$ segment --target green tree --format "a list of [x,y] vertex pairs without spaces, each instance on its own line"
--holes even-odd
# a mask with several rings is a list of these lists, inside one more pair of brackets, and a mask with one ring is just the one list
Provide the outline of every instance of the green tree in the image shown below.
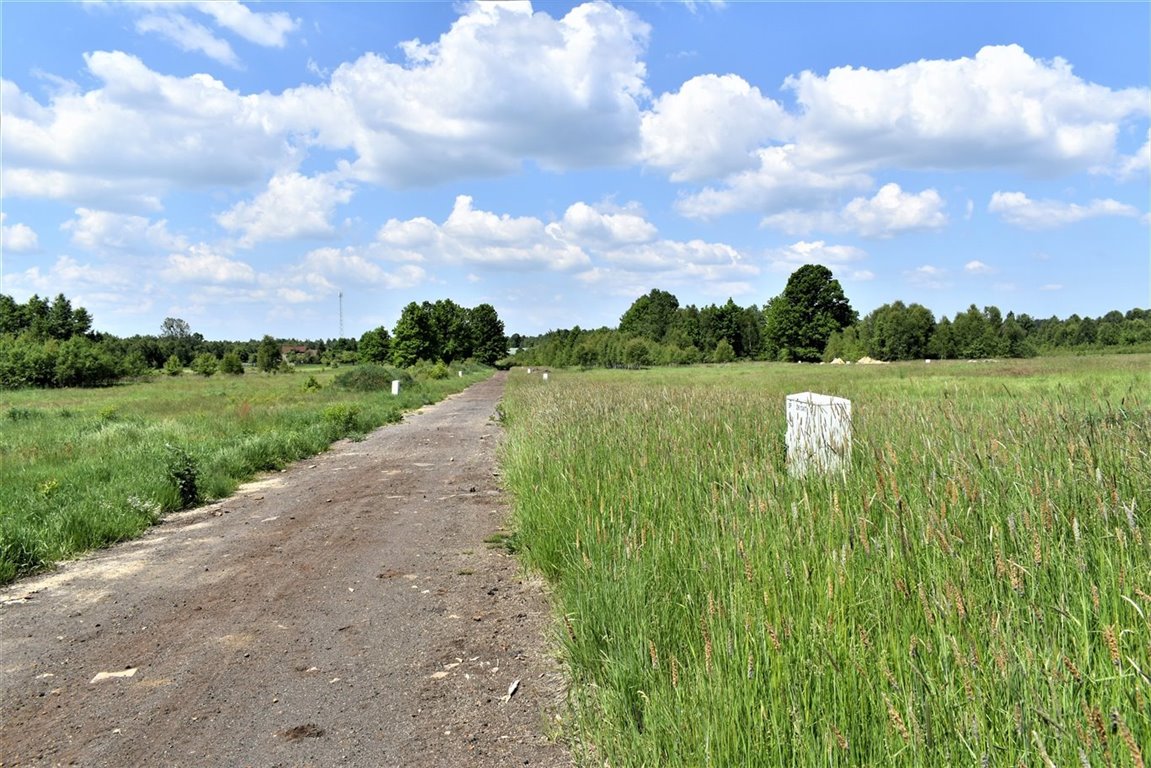
[[99,345],[84,336],[73,336],[60,343],[55,366],[55,385],[63,387],[84,387],[105,386],[114,382],[117,377],[117,367],[115,361],[111,359]]
[[857,318],[841,287],[828,268],[821,265],[804,265],[790,276],[783,292],[768,303],[764,313],[764,326],[765,348],[780,357],[804,361],[818,361],[832,333],[854,323]]
[[220,368],[220,372],[229,375],[242,375],[244,372],[243,364],[237,351],[233,350],[226,353],[221,360]]
[[472,354],[478,361],[487,365],[492,365],[507,354],[508,344],[503,323],[493,305],[482,303],[469,311],[469,324],[473,342]]
[[620,319],[619,331],[626,335],[639,336],[657,342],[662,342],[672,324],[679,306],[678,299],[671,293],[654,288],[648,294],[637,298]]
[[257,351],[257,368],[261,371],[267,373],[272,373],[279,369],[282,357],[280,345],[269,335],[264,335],[260,342]]
[[920,359],[929,356],[928,346],[935,327],[935,319],[931,311],[919,304],[904,305],[901,300],[879,307],[863,319],[861,335],[864,340],[867,354],[876,359],[887,361]]
[[191,370],[195,373],[205,377],[209,377],[215,374],[219,366],[219,362],[215,355],[206,352],[198,355],[194,358],[190,366]]
[[393,330],[392,349],[392,361],[395,366],[407,368],[422,359],[430,360],[435,351],[434,330],[430,313],[431,306],[427,301],[422,304],[410,302],[403,310]]
[[387,363],[391,358],[391,339],[385,326],[380,326],[375,329],[367,331],[359,339],[358,352],[360,361],[366,363]]
[[161,343],[165,356],[176,355],[180,360],[182,365],[189,365],[194,356],[195,338],[188,323],[180,318],[168,317],[161,323]]
[[470,323],[470,312],[449,299],[441,299],[430,305],[426,312],[430,322],[430,343],[431,348],[423,359],[449,361],[465,359],[473,355],[473,335]]
[[722,337],[717,344],[712,355],[712,361],[716,363],[726,363],[733,362],[736,358],[735,350],[729,341]]
[[163,367],[163,372],[170,376],[180,376],[183,372],[183,364],[178,355],[172,354],[166,361]]
[[952,322],[945,316],[939,320],[928,343],[928,356],[940,359],[953,359],[958,357],[958,349]]
[[636,337],[629,340],[626,345],[624,353],[624,362],[628,367],[635,368],[639,368],[651,365],[653,354],[648,342],[645,338]]

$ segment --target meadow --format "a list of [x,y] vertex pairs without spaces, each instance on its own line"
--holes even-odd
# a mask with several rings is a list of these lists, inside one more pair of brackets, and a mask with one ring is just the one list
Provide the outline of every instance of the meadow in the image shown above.
[[[1144,766],[1151,741],[1151,356],[1142,355],[871,366],[755,364],[635,371],[552,371],[549,381],[514,370],[502,407],[508,434],[502,462],[515,507],[510,545],[549,581],[556,618],[556,639],[571,676],[574,721],[566,735],[583,761],[595,766]],[[784,397],[807,389],[847,398],[853,402],[854,450],[846,472],[796,479],[786,473]]]
[[391,396],[390,381],[378,382],[384,388],[366,392],[332,385],[338,375],[361,369],[299,368],[295,373],[161,377],[102,389],[17,390],[0,393],[0,584],[91,549],[134,537],[159,520],[164,513],[230,495],[244,480],[323,451],[338,439],[359,436],[383,424],[400,420],[403,412],[437,401],[490,374],[490,369],[469,368],[463,377],[414,381],[406,373],[399,397]]

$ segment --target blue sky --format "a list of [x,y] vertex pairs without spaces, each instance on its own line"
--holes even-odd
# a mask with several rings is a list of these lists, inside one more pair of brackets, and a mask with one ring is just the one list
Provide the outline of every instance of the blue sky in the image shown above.
[[511,332],[534,334],[554,328],[613,326],[635,298],[657,287],[687,303],[765,304],[805,262],[829,266],[860,314],[897,299],[951,316],[973,303],[1040,317],[1099,314],[1151,304],[1149,81],[1151,4],[1145,3],[310,3],[219,2],[2,3],[1,164],[4,292],[18,299],[63,292],[94,315],[96,329],[123,335],[158,333],[164,317],[180,317],[209,339],[328,338],[345,335],[393,324],[407,302],[450,298],[464,306],[492,303]]

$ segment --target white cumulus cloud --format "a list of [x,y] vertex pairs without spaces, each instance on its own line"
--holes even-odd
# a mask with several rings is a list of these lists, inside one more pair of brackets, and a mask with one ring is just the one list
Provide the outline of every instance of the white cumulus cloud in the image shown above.
[[16,253],[35,251],[38,247],[38,235],[30,226],[20,223],[9,225],[3,223],[7,217],[6,213],[0,211],[0,249]]
[[166,267],[160,272],[164,279],[175,282],[203,283],[228,285],[254,283],[257,279],[257,273],[249,264],[234,259],[206,244],[197,244],[189,247],[185,253],[174,253],[168,256]]
[[547,232],[560,239],[569,239],[587,245],[614,245],[644,243],[655,239],[658,230],[640,214],[626,210],[617,212],[603,212],[583,202],[573,203],[565,212],[562,221],[548,225]]
[[830,172],[819,170],[804,161],[800,147],[790,144],[762,149],[756,152],[758,168],[729,176],[721,187],[707,187],[697,193],[690,194],[677,201],[676,208],[683,215],[695,218],[707,218],[745,210],[752,210],[770,214],[799,207],[818,208],[834,200],[839,192],[846,190],[862,190],[871,186],[872,182],[866,174]]
[[588,256],[579,246],[566,242],[549,231],[543,221],[534,217],[514,217],[476,209],[470,196],[461,195],[456,198],[452,211],[441,225],[423,217],[404,221],[391,219],[377,233],[377,240],[386,256],[413,262],[413,251],[422,258],[443,263],[467,263],[497,267],[530,267],[563,270],[588,264]]
[[326,176],[308,177],[295,172],[275,175],[269,182],[266,189],[251,201],[238,203],[229,210],[217,216],[217,222],[230,231],[242,233],[240,244],[249,247],[261,241],[325,237],[334,234],[334,228],[330,221],[337,205],[349,202],[353,193],[351,189]]
[[812,231],[851,232],[866,237],[886,238],[902,232],[917,230],[940,229],[949,222],[943,210],[945,203],[936,190],[928,189],[918,193],[904,192],[897,183],[885,184],[873,197],[855,197],[839,211],[815,210],[789,210],[763,218],[763,225],[793,234],[805,234]]
[[1049,61],[1034,58],[1018,45],[982,47],[973,57],[950,60],[923,60],[887,70],[839,67],[822,76],[807,72],[787,79],[786,86],[794,92],[803,114],[800,131],[806,141],[820,144],[840,163],[874,167],[880,163],[912,168],[956,169],[996,167],[1014,167],[1045,175],[1055,171],[1085,170],[1109,162],[1115,153],[1118,124],[1129,117],[1145,116],[1150,112],[1148,88],[1113,89],[1084,80],[1073,73],[1071,64],[1059,58]]
[[997,192],[992,195],[988,208],[989,212],[996,214],[1006,223],[1026,229],[1043,229],[1059,227],[1096,217],[1115,216],[1137,218],[1140,212],[1132,206],[1112,199],[1095,199],[1086,205],[1050,200],[1032,200],[1023,192]]
[[68,199],[92,208],[109,209],[112,205],[159,208],[161,196],[172,189],[248,185],[266,177],[270,171],[293,164],[301,155],[286,135],[270,126],[258,97],[244,97],[208,75],[177,77],[159,74],[147,68],[138,58],[122,52],[97,52],[84,55],[87,69],[102,85],[86,92],[58,92],[42,107],[11,82],[4,82],[4,127],[0,140],[5,159],[3,175],[6,195]]
[[71,233],[71,242],[88,250],[106,250],[110,249],[140,251],[147,249],[176,250],[185,248],[187,244],[184,238],[168,232],[166,220],[152,221],[146,217],[84,208],[77,208],[75,212],[75,218],[62,224],[61,229]]
[[639,100],[646,98],[645,66],[641,59],[649,28],[632,11],[602,3],[589,3],[575,7],[560,19],[532,10],[529,4],[473,3],[435,42],[408,41],[400,46],[407,61],[396,64],[372,52],[336,68],[327,84],[289,89],[269,105],[271,120],[285,129],[309,134],[321,147],[355,150],[356,157],[344,170],[355,179],[398,186],[435,183],[446,179],[509,173],[530,158],[549,170],[625,163],[639,151]]
[[964,270],[970,274],[993,274],[996,270],[983,262],[978,260],[970,260],[964,266]]
[[854,246],[829,244],[822,240],[815,241],[800,241],[784,247],[771,250],[767,254],[772,270],[777,272],[790,273],[800,266],[811,264],[819,264],[834,269],[866,258],[866,251]]
[[701,75],[686,81],[677,92],[662,94],[642,117],[643,161],[652,166],[669,169],[672,181],[686,181],[719,177],[756,166],[755,151],[769,142],[789,138],[793,120],[779,103],[763,96],[759,90],[737,75],[722,75]]

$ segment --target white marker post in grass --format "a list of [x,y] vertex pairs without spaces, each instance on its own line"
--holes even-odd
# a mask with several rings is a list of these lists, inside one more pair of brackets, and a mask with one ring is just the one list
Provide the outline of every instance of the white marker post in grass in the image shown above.
[[547,381],[549,377],[549,376],[548,372],[544,372],[542,375],[542,380]]
[[841,398],[809,392],[787,395],[786,402],[787,430],[786,434],[788,471],[792,476],[802,477],[811,471],[829,473],[844,470],[851,457],[851,401]]
[[400,389],[400,380],[393,380],[391,387],[391,392],[393,396],[399,395]]

